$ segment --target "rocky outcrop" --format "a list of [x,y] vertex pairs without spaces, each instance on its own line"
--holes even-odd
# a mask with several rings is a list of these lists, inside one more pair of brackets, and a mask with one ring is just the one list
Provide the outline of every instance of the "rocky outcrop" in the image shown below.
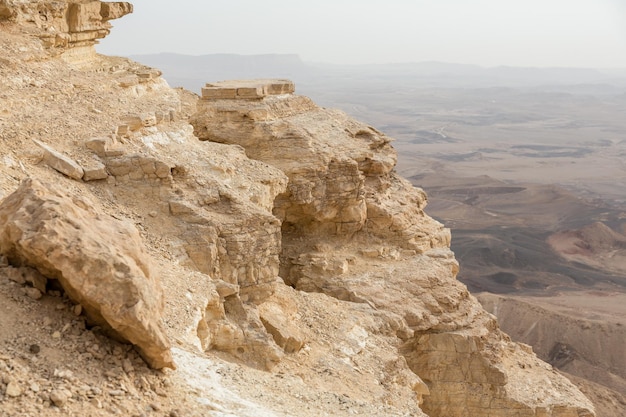
[[[167,217],[174,238],[181,241],[189,265],[201,272],[239,287],[241,296],[246,301],[261,300],[267,297],[278,280],[279,258],[281,243],[280,222],[271,212],[274,197],[284,190],[287,182],[285,176],[276,169],[247,158],[241,149],[219,145],[197,146],[197,140],[184,131],[173,139],[164,134],[158,146],[170,157],[163,157],[147,146],[140,152],[107,157],[105,150],[102,160],[122,198],[137,199],[137,193],[154,203],[155,212]],[[224,154],[229,163],[237,164],[242,177],[232,181],[233,172],[223,170],[221,162],[211,150],[215,146],[219,147],[219,153]],[[142,132],[136,132],[139,137],[151,143]]]
[[85,145],[104,166],[109,176],[104,186],[112,186],[118,201],[131,206],[144,201],[149,218],[154,218],[161,236],[176,242],[180,263],[209,277],[206,286],[216,282],[218,295],[209,296],[196,324],[196,334],[203,349],[227,352],[265,370],[271,368],[283,357],[283,351],[292,348],[277,345],[259,316],[256,306],[272,295],[277,285],[281,285],[279,277],[279,257],[281,249],[281,223],[271,212],[275,197],[286,189],[287,179],[278,169],[247,158],[242,148],[201,142],[192,136],[190,125],[159,125],[138,123],[125,133],[124,144],[112,137],[95,137],[85,141]]
[[0,253],[4,254],[12,265],[25,265],[35,268],[46,277],[57,280],[71,299],[80,304],[91,322],[110,330],[113,335],[134,344],[149,364],[154,368],[174,367],[169,342],[160,320],[163,307],[163,296],[159,280],[151,273],[149,258],[134,227],[105,215],[92,207],[88,200],[66,193],[51,185],[28,179],[23,182],[16,192],[6,198],[0,206]]
[[52,51],[59,53],[69,50],[82,50],[76,55],[85,54],[96,54],[92,47],[101,39],[108,35],[111,27],[110,20],[119,18],[133,12],[133,5],[127,2],[105,2],[94,0],[60,1],[25,0],[0,0],[0,21],[7,20],[18,23],[42,40],[44,46]]
[[[302,266],[310,265],[317,243],[335,239],[361,243],[364,247],[381,246],[398,247],[411,253],[422,253],[432,248],[449,246],[450,232],[423,212],[427,200],[424,191],[415,188],[393,171],[396,161],[396,154],[390,144],[391,139],[371,127],[353,120],[340,111],[319,108],[308,98],[287,93],[293,88],[279,87],[292,85],[282,80],[257,80],[242,83],[230,82],[215,84],[203,90],[204,98],[198,105],[198,112],[190,119],[195,133],[200,139],[243,146],[250,158],[260,160],[280,169],[289,177],[289,184],[286,191],[276,198],[273,212],[282,222],[283,254],[282,277],[296,286],[302,272]],[[240,88],[252,88],[257,92],[253,99],[234,95],[224,98],[227,92],[239,91]],[[307,236],[306,242],[302,243],[301,236]],[[266,93],[278,90],[281,94]]]
[[[511,342],[499,329],[494,317],[488,314],[456,278],[458,264],[449,249],[450,232],[423,212],[427,199],[423,191],[413,187],[393,171],[397,159],[389,138],[375,129],[351,119],[341,112],[319,108],[310,99],[289,93],[289,89],[277,89],[278,94],[269,94],[273,85],[289,85],[282,80],[257,80],[239,83],[235,81],[213,84],[204,89],[197,113],[190,120],[199,139],[243,146],[248,156],[279,168],[290,178],[286,190],[275,198],[273,212],[282,222],[281,278],[297,289],[327,294],[341,300],[366,304],[385,314],[387,325],[402,342],[401,351],[409,368],[422,379],[423,409],[431,416],[536,416],[593,416],[593,408],[572,384],[536,358],[530,350]],[[290,333],[272,331],[275,314],[265,317],[265,324],[280,343],[286,344]],[[541,382],[539,387],[526,388],[526,372]],[[261,320],[272,311],[269,307],[262,310]]]
[[[172,414],[206,415],[216,411],[240,415],[389,415],[442,416],[585,416],[592,410],[585,398],[523,346],[512,344],[456,277],[459,266],[449,248],[450,232],[424,212],[427,196],[394,173],[396,155],[386,135],[337,111],[321,109],[310,100],[293,94],[295,86],[285,79],[207,84],[202,99],[186,91],[170,89],[157,72],[123,59],[98,56],[86,67],[74,64],[93,52],[93,43],[108,19],[130,9],[92,1],[57,2],[0,0],[0,39],[3,106],[0,127],[5,139],[0,164],[0,194],[9,195],[23,177],[53,178],[59,186],[44,186],[30,179],[1,203],[0,225],[0,300],[9,319],[0,323],[0,388],[2,407],[9,414],[46,414],[51,406],[62,407],[67,414],[143,414],[149,409]],[[146,370],[133,352],[100,335],[100,326],[135,344],[156,368],[171,363],[167,339],[175,340],[178,370],[144,378]],[[71,361],[76,378],[66,383],[49,369]],[[29,34],[42,35],[44,24],[34,14],[38,6],[55,26],[43,34],[46,50]],[[59,282],[73,302],[45,290]],[[97,326],[90,331],[76,311],[84,310]],[[39,394],[27,384],[31,372],[41,384]],[[154,260],[150,268],[137,229]],[[40,311],[53,312],[57,320],[42,320]],[[33,137],[45,145],[43,162],[41,148],[32,143]],[[65,21],[68,37],[56,35]],[[233,390],[222,390],[220,375]],[[39,348],[41,361],[29,358]],[[161,304],[160,280],[166,303]]]
[[75,180],[81,180],[84,175],[84,169],[77,163],[71,159],[55,150],[47,145],[35,140],[35,143],[43,149],[44,153],[43,161],[49,166],[59,172]]
[[260,79],[258,80],[224,81],[216,83],[207,83],[202,90],[202,98],[207,100],[222,99],[245,100],[251,100],[260,99],[267,96],[273,95],[290,94],[295,92],[295,86],[293,82],[289,80],[282,80]]

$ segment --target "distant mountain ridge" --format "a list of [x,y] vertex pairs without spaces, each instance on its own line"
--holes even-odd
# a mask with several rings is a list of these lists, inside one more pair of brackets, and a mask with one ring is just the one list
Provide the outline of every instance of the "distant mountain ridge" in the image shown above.
[[409,87],[419,88],[438,87],[476,88],[495,87],[530,88],[543,87],[558,90],[564,86],[587,86],[580,89],[581,93],[592,91],[603,91],[603,86],[609,85],[626,90],[626,70],[604,70],[588,68],[545,68],[500,66],[487,68],[475,65],[438,62],[433,61],[362,65],[341,65],[305,62],[296,54],[238,55],[234,54],[183,55],[175,53],[161,53],[129,56],[134,60],[161,69],[171,86],[181,86],[197,93],[207,81],[254,78],[288,78],[294,80],[298,86],[306,90],[331,82],[337,82],[349,85],[366,82],[375,85],[391,81],[404,83]]

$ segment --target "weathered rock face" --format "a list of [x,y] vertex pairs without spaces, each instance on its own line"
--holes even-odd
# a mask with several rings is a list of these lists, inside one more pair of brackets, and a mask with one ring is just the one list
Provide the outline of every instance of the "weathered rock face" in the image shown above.
[[91,47],[100,39],[108,35],[111,27],[110,20],[119,18],[133,12],[133,5],[127,2],[105,2],[89,0],[61,1],[19,0],[0,0],[0,21],[8,20],[22,24],[43,41],[45,47],[62,52],[67,49]]
[[[284,247],[282,276],[293,284],[301,273],[303,260],[316,244],[331,239],[348,239],[352,242],[396,246],[414,253],[421,253],[435,247],[449,247],[450,231],[425,214],[426,196],[423,191],[415,188],[393,171],[397,158],[388,137],[373,128],[353,120],[340,111],[319,108],[308,98],[291,94],[291,84],[283,80],[274,81],[260,80],[248,82],[229,82],[214,84],[202,90],[204,97],[191,121],[196,135],[201,139],[244,146],[250,158],[261,160],[282,170],[289,178],[288,190],[278,196],[274,205],[274,214],[283,221],[282,230]],[[255,94],[241,95],[236,92],[253,90]],[[302,235],[307,237],[306,243],[300,243]]]
[[[93,56],[93,42],[107,30],[107,20],[131,10],[123,3],[0,0],[0,85],[3,97],[0,121],[4,153],[0,159],[0,194],[10,195],[23,177],[55,178],[58,188],[27,181],[1,204],[0,221],[0,279],[0,302],[13,305],[13,317],[25,316],[23,323],[44,343],[49,336],[22,301],[43,307],[49,294],[43,297],[48,277],[59,281],[95,322],[110,327],[140,347],[154,367],[170,364],[169,346],[158,320],[162,313],[168,336],[177,343],[178,371],[164,374],[174,382],[166,385],[169,405],[192,415],[206,415],[217,409],[240,415],[271,414],[245,410],[251,400],[283,415],[384,415],[447,416],[585,416],[592,409],[584,397],[522,346],[513,345],[455,276],[459,266],[449,248],[450,232],[423,212],[427,196],[394,173],[396,155],[385,135],[336,111],[320,109],[309,99],[293,95],[294,84],[283,79],[208,84],[201,100],[186,91],[169,89],[159,72],[124,59]],[[23,380],[8,381],[3,349],[0,359],[0,390],[6,394],[2,406],[10,414],[42,412],[23,398]],[[128,416],[143,413],[153,397],[142,395],[154,385],[124,368],[125,375],[117,381],[129,398]],[[51,401],[71,414],[102,413],[94,406],[69,399],[82,397],[80,384],[58,390],[56,379],[45,385]],[[215,385],[198,383],[217,368],[249,402],[234,395],[227,403],[213,402]],[[161,314],[161,294],[135,230],[105,216],[102,212],[133,221],[154,258],[166,301]],[[111,357],[77,357],[76,373],[88,372],[91,381],[100,379]],[[49,368],[77,352],[52,351],[60,357],[38,367],[34,360],[22,367],[47,378]],[[8,349],[12,374],[23,357],[22,351]],[[122,405],[105,392],[106,410]],[[6,346],[5,322],[0,320],[0,345]],[[251,367],[277,370],[261,373]],[[84,66],[74,64],[84,55]]]
[[[273,293],[277,285],[283,285],[278,277],[281,246],[281,223],[272,213],[274,198],[285,190],[288,178],[279,170],[264,163],[247,158],[242,148],[198,141],[191,133],[191,126],[185,123],[169,123],[162,121],[157,125],[139,122],[123,132],[123,138],[98,137],[85,140],[85,146],[104,167],[108,176],[107,181],[99,183],[104,187],[111,186],[117,200],[129,206],[140,206],[149,213],[147,217],[154,220],[159,236],[176,242],[177,256],[181,264],[204,274],[216,282],[218,295],[209,297],[197,323],[197,336],[203,349],[225,351],[259,368],[270,368],[279,362],[285,348],[281,349],[266,330],[255,307]],[[122,118],[125,123],[133,122],[138,116]],[[123,139],[125,146],[117,139]]]
[[497,409],[497,416],[563,416],[582,417],[595,415],[589,401],[581,396],[577,388],[548,365],[535,357],[529,346],[513,343],[507,338],[493,338],[493,333],[499,333],[494,319],[489,326],[469,331],[423,334],[404,347],[409,366],[428,383],[431,394],[424,403],[424,411],[432,416],[450,416],[454,417],[491,415]]
[[94,209],[88,201],[62,191],[51,185],[27,178],[16,192],[6,198],[0,206],[0,251],[13,265],[27,265],[35,268],[46,277],[58,280],[70,298],[81,305],[92,323],[111,329],[115,335],[136,345],[148,363],[155,368],[174,367],[169,342],[160,321],[163,304],[163,296],[159,280],[150,273],[149,257],[143,248],[138,232],[133,226],[113,219]]
[[[140,152],[128,154],[123,153],[108,157],[104,153],[101,159],[122,198],[136,199],[138,193],[148,200],[153,200],[155,210],[166,217],[175,238],[181,241],[190,266],[217,279],[239,286],[241,295],[245,301],[261,300],[269,295],[278,278],[281,243],[281,223],[271,212],[274,197],[285,190],[287,179],[278,169],[247,158],[240,148],[211,144],[202,145],[186,130],[172,140],[165,134],[158,145],[165,157],[147,147]],[[233,180],[233,172],[224,172],[219,157],[238,166],[241,177]],[[150,144],[149,137],[138,131],[135,135]]]
[[[385,316],[388,328],[402,341],[401,351],[409,368],[422,379],[416,392],[423,394],[423,410],[432,416],[592,416],[593,408],[572,384],[536,358],[530,350],[515,344],[499,330],[494,317],[485,312],[463,284],[457,281],[458,264],[449,248],[450,232],[423,212],[427,199],[423,190],[414,188],[394,172],[396,155],[386,136],[373,128],[350,119],[344,113],[319,108],[307,98],[293,95],[285,80],[256,80],[238,83],[233,81],[207,85],[191,123],[200,139],[243,146],[250,158],[261,160],[282,170],[289,178],[287,189],[274,201],[274,214],[282,220],[281,278],[297,289],[327,294],[341,300],[367,304]],[[283,325],[281,332],[272,331],[272,323],[278,321],[269,304],[261,307],[261,318],[277,340],[286,345],[290,337],[289,329]],[[526,387],[528,374],[535,378],[540,387]]]

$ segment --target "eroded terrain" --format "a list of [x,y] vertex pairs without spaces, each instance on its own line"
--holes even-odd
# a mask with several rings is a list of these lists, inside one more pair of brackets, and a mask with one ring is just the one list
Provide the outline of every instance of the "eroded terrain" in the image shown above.
[[[595,402],[600,416],[622,416],[626,409],[623,377],[614,371],[624,364],[603,362],[596,355],[623,358],[626,354],[623,328],[626,315],[623,300],[626,289],[626,210],[626,123],[622,114],[626,104],[625,71],[606,72],[587,69],[482,68],[470,66],[431,63],[349,67],[309,65],[292,56],[258,57],[227,56],[187,57],[193,66],[175,56],[144,56],[137,59],[165,65],[166,75],[193,90],[201,83],[195,76],[201,70],[219,80],[227,74],[247,75],[251,68],[264,75],[288,76],[297,81],[299,88],[322,104],[337,107],[376,126],[397,140],[393,144],[398,150],[398,172],[429,192],[429,212],[453,229],[452,247],[461,266],[459,277],[472,291],[485,292],[480,298],[513,337],[532,345],[542,358],[567,372]],[[185,73],[177,71],[177,64],[186,68]],[[500,294],[493,302],[489,293]]]

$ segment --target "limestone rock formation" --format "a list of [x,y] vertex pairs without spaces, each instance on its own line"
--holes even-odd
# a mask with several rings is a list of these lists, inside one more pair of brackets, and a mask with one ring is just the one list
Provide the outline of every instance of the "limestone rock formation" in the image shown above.
[[[449,247],[450,231],[425,214],[426,195],[393,172],[397,156],[390,144],[391,139],[375,129],[351,119],[339,111],[319,108],[308,98],[285,93],[292,90],[284,80],[274,81],[260,80],[239,83],[247,89],[251,84],[257,92],[278,91],[283,94],[258,93],[252,101],[247,97],[235,96],[224,98],[232,91],[239,91],[236,81],[210,85],[210,95],[203,90],[204,98],[199,104],[197,113],[191,119],[195,134],[201,139],[244,146],[250,158],[263,161],[282,170],[290,179],[286,192],[279,195],[274,205],[274,214],[282,220],[283,248],[283,268],[281,277],[292,283],[306,277],[302,267],[315,262],[309,254],[319,242],[326,242],[328,238],[361,243],[363,247],[370,247],[374,244],[398,247],[411,253],[421,253],[436,247]],[[302,234],[307,236],[306,243],[300,244]]]
[[96,0],[79,0],[68,2],[60,1],[26,0],[0,0],[0,22],[4,20],[20,23],[26,30],[40,38],[43,42],[44,47],[56,53],[62,53],[72,49],[72,53],[66,57],[71,60],[84,59],[81,55],[86,56],[95,56],[93,45],[110,33],[111,25],[109,21],[133,12],[133,5],[127,2],[104,2]]
[[210,100],[213,99],[247,99],[251,100],[258,99],[271,95],[289,94],[295,92],[295,86],[293,82],[289,80],[274,80],[269,79],[265,80],[253,80],[231,81],[224,81],[216,83],[207,83],[202,90],[202,98]]
[[[342,300],[366,304],[379,311],[385,311],[388,325],[403,342],[401,350],[410,369],[426,383],[423,408],[429,415],[454,417],[491,415],[498,410],[499,415],[592,416],[592,408],[573,385],[539,361],[530,350],[518,346],[499,330],[494,317],[486,313],[463,285],[455,279],[459,266],[449,248],[451,233],[440,224],[425,214],[426,196],[422,190],[414,188],[394,172],[396,155],[387,137],[373,128],[350,119],[342,112],[319,108],[307,98],[291,94],[288,89],[278,89],[281,94],[268,94],[274,84],[288,84],[283,81],[258,80],[212,84],[203,90],[203,98],[190,121],[199,139],[243,146],[248,156],[279,168],[290,178],[287,188],[274,202],[274,214],[282,220],[281,277],[297,289],[324,293]],[[534,377],[559,387],[559,391],[570,394],[565,402],[551,390],[526,389],[522,370],[531,367]]]
[[136,345],[149,364],[155,368],[174,367],[168,339],[164,332],[160,319],[163,306],[163,295],[158,278],[151,274],[148,256],[144,249],[137,231],[134,227],[109,217],[95,210],[87,200],[70,195],[51,185],[28,179],[24,181],[18,190],[4,200],[0,206],[0,252],[6,256],[11,264],[32,266],[48,278],[58,280],[70,298],[81,305],[89,318],[93,323],[113,330],[114,334]]
[[44,150],[44,162],[52,168],[61,173],[67,175],[67,176],[76,180],[81,180],[84,175],[84,171],[82,167],[74,161],[50,147],[36,140],[34,142]]
[[[55,406],[75,415],[140,415],[152,410],[172,415],[208,415],[215,412],[245,416],[267,415],[494,416],[592,416],[592,405],[568,382],[535,357],[526,346],[513,344],[456,278],[459,266],[449,248],[450,231],[424,213],[427,196],[395,173],[396,155],[386,135],[339,112],[317,107],[310,99],[293,94],[296,87],[288,80],[257,80],[209,84],[202,91],[203,99],[182,89],[171,89],[157,71],[123,59],[93,55],[93,41],[108,30],[108,20],[131,10],[125,2],[0,0],[0,130],[4,152],[0,157],[0,254],[0,297],[4,320],[0,320],[0,390],[3,413],[45,415]],[[170,364],[168,339],[178,368],[173,372],[153,373],[130,351],[84,325],[82,309],[95,321],[137,345],[154,367]],[[48,167],[66,158],[84,169],[79,182]],[[80,306],[44,291],[57,280]],[[107,289],[93,285],[93,271],[108,272]],[[57,153],[43,160],[34,138]],[[59,185],[42,186],[39,177]]]

